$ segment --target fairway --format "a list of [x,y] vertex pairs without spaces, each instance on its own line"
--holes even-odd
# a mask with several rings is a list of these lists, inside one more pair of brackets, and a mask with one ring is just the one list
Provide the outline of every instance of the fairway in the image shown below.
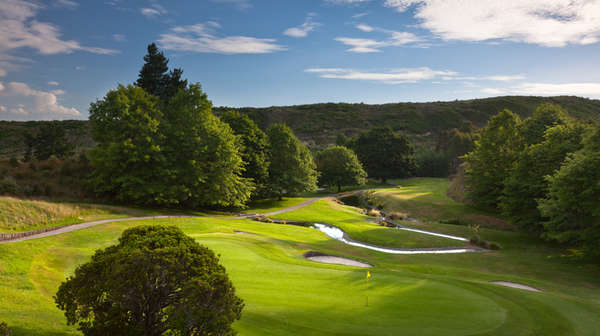
[[[0,245],[0,320],[7,322],[15,335],[56,335],[79,334],[73,326],[67,326],[62,312],[55,308],[52,297],[61,281],[79,264],[87,260],[95,249],[113,244],[124,229],[141,224],[177,225],[194,238],[218,253],[245,305],[241,320],[233,325],[240,335],[557,335],[598,335],[600,322],[600,302],[596,277],[599,273],[596,267],[570,274],[575,265],[559,260],[544,258],[530,251],[524,252],[530,242],[518,233],[489,230],[482,232],[506,245],[502,251],[459,255],[392,255],[345,245],[312,228],[243,220],[208,218],[170,218],[105,224],[46,238]],[[427,247],[443,246],[447,239],[381,227],[367,221],[359,210],[324,199],[290,212],[277,215],[282,218],[325,222],[340,227],[367,243]],[[357,267],[323,264],[303,259],[303,253],[315,251],[366,262],[374,266],[367,287],[365,270]],[[491,284],[492,280],[514,281],[536,286],[545,292],[537,293]],[[427,229],[462,235],[468,234],[464,226],[437,224],[421,224]],[[544,256],[560,252],[543,246],[536,246]]]

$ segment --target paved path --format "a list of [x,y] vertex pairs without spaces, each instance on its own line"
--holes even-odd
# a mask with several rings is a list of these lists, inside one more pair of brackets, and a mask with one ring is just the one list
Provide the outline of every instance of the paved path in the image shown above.
[[94,226],[102,224],[114,222],[131,221],[154,219],[177,218],[208,218],[231,219],[247,219],[259,216],[272,216],[283,213],[299,209],[320,200],[332,196],[322,196],[320,197],[316,197],[305,201],[297,205],[271,212],[262,214],[241,214],[238,216],[216,217],[206,216],[151,216],[101,220],[71,225],[54,230],[9,240],[0,241],[1,244],[16,242],[52,236],[61,234]]

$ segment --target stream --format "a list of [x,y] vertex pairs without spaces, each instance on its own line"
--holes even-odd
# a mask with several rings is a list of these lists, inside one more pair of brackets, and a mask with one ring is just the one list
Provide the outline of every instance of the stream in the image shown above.
[[[344,231],[337,227],[319,223],[315,223],[313,227],[324,233],[328,236],[349,245],[392,254],[450,254],[474,252],[481,252],[486,250],[478,248],[451,247],[433,248],[415,248],[411,249],[405,248],[393,248],[376,246],[360,242],[350,239]],[[462,237],[453,236],[415,229],[403,227],[397,227],[400,229],[431,235],[438,236],[463,241],[469,241]]]

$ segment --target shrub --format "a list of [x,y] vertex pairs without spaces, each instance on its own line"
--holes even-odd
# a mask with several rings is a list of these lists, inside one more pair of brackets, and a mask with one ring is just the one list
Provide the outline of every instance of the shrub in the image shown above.
[[498,243],[492,242],[491,241],[488,245],[488,248],[492,250],[497,250],[501,249],[501,247]]
[[16,157],[15,158],[14,156],[9,159],[9,164],[13,167],[17,167],[19,166],[19,162]]
[[375,209],[369,209],[368,211],[367,209],[366,215],[368,216],[375,217],[379,217],[381,215],[379,211]]
[[1,180],[0,181],[0,194],[7,194],[14,195],[18,194],[20,189],[14,178],[10,177],[6,177]]
[[0,336],[11,336],[11,333],[7,326],[6,322],[0,322]]
[[478,246],[480,245],[482,240],[480,236],[478,235],[473,235],[469,240],[471,244]]
[[409,216],[405,213],[400,212],[396,211],[391,211],[393,212],[389,212],[386,217],[389,219],[394,220],[403,220]]

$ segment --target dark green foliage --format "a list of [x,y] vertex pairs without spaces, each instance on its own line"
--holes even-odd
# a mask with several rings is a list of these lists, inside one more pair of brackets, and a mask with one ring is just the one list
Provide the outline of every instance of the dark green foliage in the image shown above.
[[7,322],[0,322],[0,336],[10,336],[12,335],[6,323]]
[[415,171],[414,151],[413,147],[406,136],[397,134],[389,127],[377,127],[363,133],[357,138],[353,149],[370,177],[380,179],[384,182],[390,178],[401,178],[411,176]]
[[548,177],[549,189],[546,197],[539,201],[539,208],[542,215],[548,219],[544,223],[544,237],[558,242],[581,245],[585,248],[588,255],[600,257],[600,134],[600,128],[596,128],[593,133],[586,137],[583,148],[576,152],[568,155],[566,159],[557,172]]
[[269,145],[267,136],[247,115],[234,111],[229,111],[220,116],[220,119],[228,124],[232,128],[236,135],[241,136],[242,148],[241,155],[245,165],[245,169],[243,176],[252,180],[256,188],[254,195],[261,196],[265,195],[268,182],[268,170],[270,161],[269,154]]
[[519,133],[520,119],[517,115],[508,110],[504,111],[491,118],[488,124],[482,131],[480,140],[476,142],[474,150],[465,157],[468,164],[466,172],[466,183],[470,192],[469,196],[476,205],[493,208],[497,207],[504,186],[504,182],[517,159],[519,153],[523,147],[523,142]]
[[164,138],[163,151],[167,160],[168,174],[163,183],[168,189],[167,193],[170,199],[190,207],[212,206],[227,207],[242,207],[249,199],[253,189],[251,180],[242,176],[243,172],[243,162],[240,155],[241,147],[239,139],[228,125],[212,114],[211,105],[206,96],[201,90],[199,85],[190,85],[187,89],[181,90],[169,101],[158,129]]
[[16,157],[11,157],[9,160],[9,164],[13,167],[17,167],[19,166],[19,162]]
[[537,207],[537,200],[544,197],[548,190],[549,183],[545,176],[550,175],[559,169],[567,154],[579,150],[581,146],[582,134],[586,132],[586,127],[581,124],[572,123],[565,125],[558,125],[546,130],[544,141],[528,147],[522,152],[514,168],[504,182],[503,196],[500,205],[503,213],[510,222],[526,230],[539,233],[543,230],[542,223],[542,218]]
[[[33,140],[33,146],[32,145],[33,154],[37,160],[45,160],[53,155],[62,158],[72,155],[74,147],[66,137],[66,130],[56,122],[50,122],[42,125],[39,129],[38,133]],[[28,143],[32,140],[26,135],[25,142]],[[26,153],[27,157],[31,153]]]
[[420,149],[415,154],[416,170],[415,175],[419,177],[448,177],[451,164],[451,159],[449,154],[427,149]]
[[524,120],[520,127],[519,132],[523,138],[524,143],[527,145],[532,145],[544,141],[544,135],[547,129],[557,125],[561,125],[566,123],[570,120],[567,114],[560,106],[549,103],[544,103],[537,108],[531,117]]
[[316,165],[308,148],[297,139],[289,127],[283,124],[275,124],[268,129],[267,133],[271,147],[271,163],[269,167],[269,186],[271,193],[280,198],[285,194],[292,194],[307,191],[312,191],[316,189],[317,177]]
[[86,335],[235,335],[231,324],[240,318],[243,307],[243,301],[235,295],[235,290],[218,258],[212,251],[198,243],[175,226],[140,226],[124,231],[117,244],[95,252],[90,261],[76,268],[74,274],[61,284],[55,297],[56,305],[65,312],[68,324],[76,325]]
[[365,183],[367,175],[357,157],[353,151],[343,146],[330,146],[318,153],[316,161],[318,170],[320,174],[319,179],[319,184],[330,187],[337,187],[337,191],[341,192],[341,186],[348,185],[361,185]]
[[180,69],[175,69],[168,73],[168,64],[169,60],[165,57],[163,53],[159,51],[155,43],[153,43],[147,46],[147,55],[144,56],[145,63],[140,71],[136,85],[142,88],[150,94],[160,98],[161,102],[167,102],[176,94],[179,89],[184,89],[187,85],[187,80],[182,80],[181,77],[184,72]]
[[109,91],[103,99],[91,104],[90,111],[90,120],[92,127],[92,135],[98,144],[89,153],[91,163],[94,168],[91,179],[91,184],[96,192],[124,202],[142,204],[169,204],[175,201],[167,195],[166,190],[170,185],[164,183],[166,174],[166,159],[161,147],[164,137],[159,131],[159,123],[163,116],[157,105],[157,99],[141,88],[130,85],[126,87],[119,85],[118,89]]

